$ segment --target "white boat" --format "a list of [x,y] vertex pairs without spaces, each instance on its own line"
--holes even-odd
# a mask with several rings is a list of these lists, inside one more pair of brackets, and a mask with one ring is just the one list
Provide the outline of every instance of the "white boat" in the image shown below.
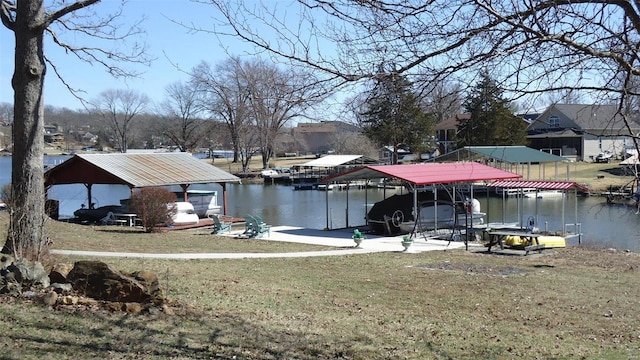
[[525,194],[524,196],[527,198],[543,198],[556,197],[560,197],[564,196],[562,191],[554,190],[541,190],[539,191]]
[[524,197],[527,198],[542,198],[557,197],[561,197],[563,196],[563,192],[558,190],[538,190],[540,191],[524,193]]
[[261,176],[266,179],[270,179],[279,178],[285,177],[288,178],[291,172],[290,168],[284,168],[277,167],[273,168],[264,170],[261,171]]
[[189,202],[176,202],[172,204],[175,206],[176,212],[172,217],[171,221],[171,225],[177,226],[184,225],[191,225],[199,223],[199,216],[195,212],[193,205]]
[[[211,215],[215,215],[220,214],[222,206],[218,205],[217,191],[211,190],[187,190],[187,201],[192,204],[195,212],[200,218],[207,218]],[[184,193],[181,191],[175,191],[177,201],[184,201]]]
[[346,188],[350,185],[343,183],[331,183],[327,184],[318,184],[316,188],[318,190],[341,190]]
[[391,219],[396,221],[401,232],[405,233],[420,232],[437,229],[445,229],[459,227],[475,226],[484,224],[484,219],[485,213],[480,212],[480,206],[477,200],[473,199],[477,205],[472,207],[471,211],[461,210],[455,203],[440,201],[420,204],[418,222],[412,219],[400,222],[396,219]]
[[279,174],[276,170],[272,169],[266,169],[268,170],[263,170],[261,171],[261,175],[263,178],[272,177],[278,176]]

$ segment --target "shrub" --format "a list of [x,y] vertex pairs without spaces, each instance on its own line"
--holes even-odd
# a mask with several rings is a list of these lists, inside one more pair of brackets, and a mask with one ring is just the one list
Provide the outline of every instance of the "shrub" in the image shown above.
[[132,194],[129,206],[132,211],[136,213],[142,222],[142,225],[146,232],[152,232],[158,227],[166,224],[176,212],[174,204],[177,198],[175,194],[165,188],[159,187],[147,187],[136,191]]

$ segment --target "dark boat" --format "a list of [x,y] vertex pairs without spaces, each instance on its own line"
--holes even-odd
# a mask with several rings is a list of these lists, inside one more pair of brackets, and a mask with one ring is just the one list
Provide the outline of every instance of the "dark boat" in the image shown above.
[[[437,194],[437,202],[433,191],[419,191],[417,200],[419,212],[417,225],[413,211],[414,193],[395,195],[376,203],[367,214],[368,223],[371,231],[377,234],[394,235],[436,228],[451,228],[471,218],[473,222],[482,223],[484,214],[480,212],[479,202],[464,197],[460,198],[454,196],[446,190],[439,190]],[[467,219],[466,214],[473,215]]]
[[74,211],[75,221],[80,222],[85,222],[94,223],[99,222],[106,217],[109,212],[115,213],[119,213],[123,212],[123,207],[119,205],[108,205],[100,207],[91,209],[87,208],[82,208]]

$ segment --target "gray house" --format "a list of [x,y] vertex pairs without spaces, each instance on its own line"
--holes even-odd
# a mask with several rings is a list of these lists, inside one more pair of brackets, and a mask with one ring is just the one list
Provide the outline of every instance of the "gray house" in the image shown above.
[[610,151],[617,157],[622,157],[627,149],[633,146],[632,136],[637,136],[640,132],[640,125],[636,121],[630,122],[630,131],[625,124],[615,105],[563,104],[555,104],[548,107],[527,129],[530,147],[577,161],[593,161],[598,154],[605,151]]

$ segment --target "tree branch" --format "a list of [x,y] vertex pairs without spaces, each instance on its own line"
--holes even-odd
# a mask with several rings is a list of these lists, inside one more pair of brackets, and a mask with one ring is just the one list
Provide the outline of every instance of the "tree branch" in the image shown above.
[[9,29],[13,31],[14,30],[16,5],[9,0],[1,0],[0,7],[0,18],[4,26]]

